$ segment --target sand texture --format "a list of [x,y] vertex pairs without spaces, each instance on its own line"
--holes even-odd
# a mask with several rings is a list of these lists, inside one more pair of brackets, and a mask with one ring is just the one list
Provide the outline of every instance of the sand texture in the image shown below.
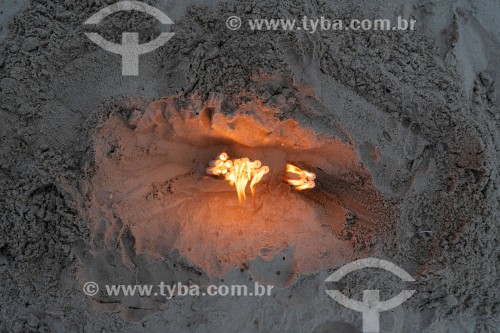
[[[141,12],[113,14],[97,27],[85,27],[82,22],[115,0],[0,1],[0,332],[362,332],[361,314],[341,306],[328,297],[325,279],[342,265],[364,257],[382,258],[399,265],[414,277],[415,295],[401,306],[380,316],[381,332],[500,332],[499,180],[500,148],[500,26],[498,1],[309,1],[144,1],[167,13],[173,19],[175,36],[161,48],[140,57],[140,76],[122,77],[120,56],[106,51],[91,42],[84,33],[93,30],[118,43],[124,30],[139,32],[141,41],[154,40],[162,30],[155,19]],[[417,21],[417,32],[257,32],[226,29],[225,20],[230,16],[253,17],[290,17],[331,15],[339,18],[414,17]],[[219,284],[252,286],[255,282],[275,286],[271,297],[155,297],[85,296],[81,286],[88,281],[104,284]],[[208,162],[222,152],[261,161],[271,169],[242,203],[227,181],[205,173]],[[388,272],[348,274],[336,287],[352,298],[361,299],[364,289],[380,289],[383,300],[395,295],[406,286]],[[287,162],[316,173],[316,188],[298,192],[283,181]]]

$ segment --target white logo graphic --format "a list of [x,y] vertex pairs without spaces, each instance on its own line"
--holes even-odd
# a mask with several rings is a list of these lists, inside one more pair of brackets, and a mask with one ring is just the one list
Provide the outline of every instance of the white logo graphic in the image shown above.
[[95,282],[89,281],[91,282],[86,282],[83,287],[83,289],[84,293],[88,296],[95,296],[99,292],[99,288],[97,284]]
[[242,24],[242,23],[241,19],[237,16],[230,16],[226,21],[226,25],[229,29],[233,30],[237,30],[241,28]]
[[[363,333],[379,333],[379,313],[396,307],[400,305],[412,296],[416,290],[404,290],[392,299],[380,302],[380,297],[379,290],[364,290],[363,295],[363,302],[357,301],[349,298],[337,290],[326,290],[327,294],[340,304],[353,310],[363,313]],[[386,270],[397,276],[406,282],[411,282],[416,281],[405,270],[385,260],[374,258],[367,258],[353,262],[342,267],[325,280],[327,282],[337,282],[343,277],[351,272],[365,268],[378,268]]]
[[[110,52],[122,55],[122,75],[131,76],[135,76],[139,75],[139,55],[148,53],[158,48],[166,43],[169,39],[173,37],[174,33],[162,33],[153,41],[143,44],[139,44],[139,33],[124,32],[122,35],[122,44],[118,44],[107,41],[97,33],[85,33],[86,36],[97,45]],[[141,2],[135,1],[122,1],[102,9],[87,20],[84,24],[97,24],[110,15],[122,11],[137,11],[149,14],[157,19],[163,24],[174,24],[174,22],[165,14],[156,8]]]

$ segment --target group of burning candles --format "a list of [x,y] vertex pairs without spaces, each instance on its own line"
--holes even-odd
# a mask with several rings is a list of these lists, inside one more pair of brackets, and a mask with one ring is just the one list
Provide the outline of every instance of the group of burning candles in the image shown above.
[[[248,182],[252,195],[254,194],[254,187],[262,178],[266,174],[270,171],[269,166],[263,166],[259,160],[252,161],[247,158],[242,158],[231,160],[227,153],[223,152],[216,159],[209,162],[209,165],[206,169],[206,174],[218,176],[225,178],[231,185],[236,187],[238,198],[240,202],[246,198],[245,190],[248,184]],[[309,171],[303,170],[298,167],[291,164],[286,164],[286,170],[285,181],[297,190],[301,190],[310,189],[315,187],[315,174]]]

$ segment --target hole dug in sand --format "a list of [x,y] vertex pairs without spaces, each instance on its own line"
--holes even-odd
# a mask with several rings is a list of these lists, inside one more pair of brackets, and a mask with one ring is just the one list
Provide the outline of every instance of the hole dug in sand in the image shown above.
[[[370,175],[360,163],[355,148],[334,138],[321,137],[309,129],[301,128],[295,120],[280,121],[257,101],[251,101],[241,106],[234,117],[224,116],[219,102],[193,103],[186,109],[175,99],[169,98],[152,103],[143,115],[133,115],[130,120],[114,115],[95,132],[97,171],[91,182],[90,215],[94,222],[93,237],[96,248],[106,249],[121,247],[122,261],[131,268],[139,264],[132,259],[140,254],[151,262],[163,259],[174,250],[188,262],[210,276],[219,276],[244,266],[258,282],[285,285],[292,282],[297,273],[311,273],[367,255],[375,250],[374,238],[378,221],[387,215],[382,200],[373,186]],[[247,198],[240,203],[235,188],[222,178],[207,175],[205,170],[209,162],[224,151],[234,158],[247,157],[268,166],[270,170],[255,187],[255,196],[247,191]],[[316,173],[316,188],[297,192],[283,180],[288,162]],[[130,240],[129,245],[120,238],[126,231]],[[276,261],[280,261],[278,275]]]

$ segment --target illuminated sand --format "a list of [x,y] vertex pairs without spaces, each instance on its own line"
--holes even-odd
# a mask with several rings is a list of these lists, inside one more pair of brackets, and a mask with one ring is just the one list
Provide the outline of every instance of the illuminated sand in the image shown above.
[[[206,105],[195,105],[189,110],[179,110],[173,98],[152,103],[144,115],[133,115],[129,121],[114,115],[95,133],[97,172],[92,182],[91,216],[95,224],[92,238],[108,247],[116,241],[116,235],[129,228],[134,240],[134,248],[122,252],[126,263],[131,255],[142,254],[153,260],[159,260],[174,250],[210,276],[219,275],[247,265],[255,278],[263,282],[289,284],[298,273],[309,273],[346,262],[376,249],[371,242],[377,222],[383,215],[382,204],[366,172],[360,164],[355,149],[335,139],[319,138],[310,130],[300,128],[294,120],[278,122],[256,101],[242,106],[241,115],[250,110],[256,117],[238,116],[230,120],[219,111],[216,101]],[[269,166],[270,172],[256,185],[254,197],[248,191],[246,200],[240,203],[234,187],[222,179],[206,175],[205,169],[209,161],[222,151],[227,151],[230,156],[245,156]],[[317,189],[298,192],[284,181],[287,162],[305,166],[317,174]],[[271,259],[288,250],[289,272],[280,277],[278,281],[266,279],[261,270],[274,270]],[[270,263],[252,271],[251,261],[259,257]]]

